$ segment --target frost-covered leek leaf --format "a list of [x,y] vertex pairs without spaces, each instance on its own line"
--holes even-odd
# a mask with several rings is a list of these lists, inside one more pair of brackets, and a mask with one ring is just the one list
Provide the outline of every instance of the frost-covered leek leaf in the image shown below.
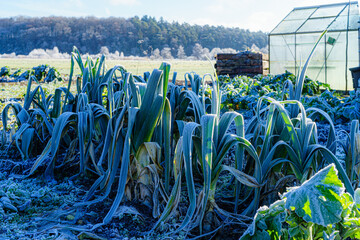
[[303,218],[305,221],[310,222],[324,226],[331,224],[337,223],[342,220],[341,216],[343,209],[342,200],[340,196],[344,193],[344,186],[338,177],[335,165],[331,164],[319,172],[299,187],[293,188],[283,196],[287,199],[285,207],[291,211],[295,211],[298,216]]

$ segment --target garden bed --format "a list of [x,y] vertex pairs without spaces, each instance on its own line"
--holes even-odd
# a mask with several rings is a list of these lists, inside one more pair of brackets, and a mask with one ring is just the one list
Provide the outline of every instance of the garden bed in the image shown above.
[[[319,222],[316,216],[341,215],[341,224],[348,224],[346,216],[360,218],[357,212],[346,215],[346,206],[338,203],[345,197],[355,212],[358,192],[360,129],[356,115],[344,110],[345,104],[352,110],[357,100],[351,97],[347,100],[333,95],[329,97],[330,87],[303,77],[297,78],[290,73],[274,76],[240,77],[232,78],[208,76],[201,77],[193,72],[185,75],[191,87],[176,85],[176,79],[169,80],[170,64],[164,63],[150,74],[135,76],[119,66],[106,70],[103,57],[95,61],[89,58],[84,64],[76,47],[71,60],[77,63],[83,75],[74,79],[70,76],[68,86],[57,88],[52,92],[44,91],[43,85],[32,86],[36,82],[36,76],[30,75],[23,102],[8,103],[4,108],[2,118],[4,125],[1,162],[2,214],[5,223],[0,231],[4,238],[22,238],[116,239],[128,237],[153,239],[164,238],[187,239],[211,238],[232,239],[256,236],[272,237],[281,235],[296,222],[311,221],[314,225],[304,225],[305,233],[330,234],[333,225],[337,227],[335,234],[341,238],[357,236],[358,222],[340,227],[332,220]],[[303,199],[294,202],[283,197],[298,194],[310,185],[316,195],[315,186],[324,186],[322,199],[335,204],[336,209],[325,210],[313,217],[307,208],[317,212],[316,205],[310,205]],[[268,208],[258,210],[264,204],[277,211],[275,215],[268,215]],[[257,212],[267,220],[261,225]],[[336,197],[324,194],[333,189]],[[302,233],[290,231],[290,236],[297,236]],[[289,187],[298,187],[283,195]],[[327,88],[329,92],[322,93],[320,88]],[[271,226],[273,216],[277,226]],[[328,104],[315,104],[324,100]],[[294,209],[289,204],[301,207]]]

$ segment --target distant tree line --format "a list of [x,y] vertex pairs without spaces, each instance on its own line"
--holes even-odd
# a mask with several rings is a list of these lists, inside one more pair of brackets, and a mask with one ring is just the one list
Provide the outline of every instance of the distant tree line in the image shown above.
[[57,47],[60,52],[67,53],[71,52],[73,46],[77,46],[82,53],[94,54],[99,53],[102,47],[107,47],[108,51],[113,52],[120,52],[126,55],[143,56],[151,57],[158,53],[153,52],[164,50],[163,55],[170,54],[173,56],[190,56],[194,54],[194,46],[200,46],[205,49],[224,48],[231,48],[237,50],[243,50],[255,44],[258,48],[264,48],[267,44],[267,34],[260,31],[254,32],[238,28],[229,28],[221,26],[211,26],[207,25],[203,26],[174,22],[170,23],[161,18],[158,20],[153,17],[145,16],[141,18],[136,16],[128,19],[117,17],[104,18],[88,17],[77,18],[73,17],[43,17],[39,18],[21,17],[4,18],[0,19],[0,53],[5,54],[13,53],[27,55],[35,48],[50,49]]

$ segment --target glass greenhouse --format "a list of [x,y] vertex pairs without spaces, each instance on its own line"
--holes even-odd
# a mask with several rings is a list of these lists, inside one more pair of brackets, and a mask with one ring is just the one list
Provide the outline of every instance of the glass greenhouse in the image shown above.
[[359,15],[358,2],[343,3],[317,6],[294,8],[271,32],[269,36],[270,74],[278,74],[283,73],[287,70],[293,73],[298,73],[300,66],[304,64],[315,43],[323,31],[327,29],[327,32],[319,44],[314,54],[307,70],[307,74],[311,79],[316,80],[330,84],[331,88],[338,90],[353,90],[350,68],[359,66]]

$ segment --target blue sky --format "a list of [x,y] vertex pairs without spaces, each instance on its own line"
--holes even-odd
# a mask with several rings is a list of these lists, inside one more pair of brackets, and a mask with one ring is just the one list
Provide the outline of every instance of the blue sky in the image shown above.
[[127,17],[148,15],[156,17],[158,19],[162,16],[165,20],[183,22],[202,25],[206,24],[213,25],[222,25],[232,27],[238,27],[255,31],[260,30],[267,32],[271,31],[282,18],[295,7],[344,2],[340,0],[181,0],[86,0],[0,0],[0,17],[25,16],[86,16],[107,17],[111,16],[128,18]]

